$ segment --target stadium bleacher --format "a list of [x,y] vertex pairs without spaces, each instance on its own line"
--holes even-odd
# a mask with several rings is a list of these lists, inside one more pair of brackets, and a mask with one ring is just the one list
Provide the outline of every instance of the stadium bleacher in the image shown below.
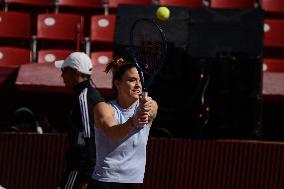
[[95,66],[96,65],[105,65],[110,61],[112,60],[113,56],[113,51],[109,51],[111,50],[107,51],[100,51],[92,52],[91,54],[91,58]]
[[[69,14],[63,13],[46,13],[44,14],[39,14],[37,20],[37,34],[33,38],[32,50],[34,55],[37,53],[38,49],[46,49],[50,48],[57,49],[70,49],[74,51],[80,51],[84,33],[84,20],[83,16],[67,13]],[[40,43],[43,39],[44,42]]]
[[284,39],[283,35],[284,29],[284,19],[265,19],[264,24],[264,46],[267,47],[284,47]]
[[95,15],[91,16],[90,27],[90,36],[85,38],[85,45],[86,53],[90,55],[92,51],[105,50],[113,50],[114,38],[115,27],[116,21],[116,15],[114,14],[110,14],[106,15],[98,14],[99,15]]
[[268,59],[268,58],[263,60],[263,71],[266,72],[284,72],[284,59]]
[[230,9],[237,8],[255,8],[253,7],[257,6],[257,4],[255,0],[229,0],[231,1],[225,0],[210,0],[210,7],[213,8],[232,8]]
[[268,13],[268,12],[281,13],[283,14],[284,12],[284,2],[281,0],[258,0],[261,2],[259,2],[263,10]]
[[3,65],[16,65],[29,64],[31,61],[31,52],[29,49],[14,47],[0,47],[0,64]]
[[163,6],[174,6],[187,7],[191,7],[191,8],[195,7],[197,7],[195,8],[204,6],[204,4],[203,0],[159,0],[158,3],[158,5]]
[[14,9],[15,7],[13,6],[16,6],[17,7],[19,11],[31,11],[30,7],[31,8],[39,8],[39,7],[43,8],[47,10],[55,5],[53,0],[3,0],[2,3],[5,11],[7,11],[11,9],[9,8]]
[[55,1],[55,5],[57,6],[56,11],[59,12],[60,12],[59,9],[62,8],[67,7],[77,9],[102,9],[102,4],[101,0],[57,0],[59,1]]
[[43,50],[38,50],[37,61],[35,62],[40,63],[52,63],[57,60],[64,60],[67,56],[73,52],[73,50],[63,49],[41,49]]

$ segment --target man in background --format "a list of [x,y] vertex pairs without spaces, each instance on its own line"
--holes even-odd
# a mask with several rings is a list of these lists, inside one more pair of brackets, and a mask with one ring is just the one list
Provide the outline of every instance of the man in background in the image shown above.
[[91,177],[95,163],[95,158],[96,154],[94,132],[94,111],[97,105],[104,102],[104,99],[95,87],[91,79],[92,70],[93,66],[89,56],[81,52],[73,52],[65,60],[57,61],[55,62],[55,66],[61,69],[62,73],[62,77],[66,87],[72,89],[74,93],[74,100],[69,122],[68,142],[69,146],[66,153],[67,167],[66,171],[60,186],[61,189],[85,189]]

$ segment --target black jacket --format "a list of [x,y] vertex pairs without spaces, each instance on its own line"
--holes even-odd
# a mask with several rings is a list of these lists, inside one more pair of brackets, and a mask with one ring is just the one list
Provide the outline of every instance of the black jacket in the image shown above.
[[78,170],[78,179],[81,181],[87,181],[90,179],[95,163],[95,159],[96,155],[95,146],[94,120],[93,109],[98,102],[104,102],[104,99],[98,91],[91,85],[89,80],[78,84],[74,88],[75,96],[73,108],[72,107],[70,118],[70,126],[68,135],[69,143],[69,147],[66,155],[67,161],[67,170]]

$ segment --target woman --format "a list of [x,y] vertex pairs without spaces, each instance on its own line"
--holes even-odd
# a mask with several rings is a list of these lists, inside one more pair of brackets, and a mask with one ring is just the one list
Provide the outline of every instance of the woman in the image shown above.
[[96,146],[97,151],[96,158],[96,163],[95,170],[92,175],[92,182],[90,183],[88,188],[102,189],[120,189],[130,188],[132,183],[143,183],[146,160],[146,147],[151,124],[157,113],[157,103],[149,97],[145,99],[141,99],[142,89],[138,72],[134,64],[120,58],[109,63],[106,68],[106,72],[112,71],[113,75],[113,91],[115,99],[109,102],[109,105],[101,109],[100,113],[95,114]]

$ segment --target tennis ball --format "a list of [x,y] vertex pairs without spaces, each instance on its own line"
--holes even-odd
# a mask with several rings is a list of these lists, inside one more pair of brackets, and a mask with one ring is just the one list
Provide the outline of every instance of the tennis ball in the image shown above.
[[156,12],[156,15],[158,19],[163,21],[169,19],[170,15],[170,10],[166,7],[159,7]]

